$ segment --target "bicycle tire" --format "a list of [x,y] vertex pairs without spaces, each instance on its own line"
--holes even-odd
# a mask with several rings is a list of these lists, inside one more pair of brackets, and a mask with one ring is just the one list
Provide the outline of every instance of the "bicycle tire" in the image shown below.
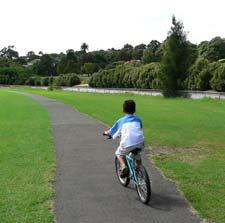
[[[142,190],[144,190],[140,188],[142,187],[138,185],[136,185],[136,190],[139,197],[142,203],[146,204],[150,201],[151,197],[151,185],[150,181],[149,176],[144,166],[141,166],[140,170],[139,170],[140,172],[138,172],[137,170],[137,178],[138,178],[140,173],[141,173],[142,176],[146,186],[146,193],[144,197],[141,191]],[[139,182],[139,179],[138,180]]]
[[122,186],[127,187],[130,181],[130,178],[129,177],[123,178],[120,177],[120,172],[119,174],[120,167],[119,169],[120,165],[119,161],[117,157],[115,157],[115,164],[116,174],[119,181]]

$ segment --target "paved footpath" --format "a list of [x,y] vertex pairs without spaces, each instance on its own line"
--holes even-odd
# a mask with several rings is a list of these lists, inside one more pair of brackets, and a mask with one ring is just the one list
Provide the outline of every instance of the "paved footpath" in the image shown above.
[[54,142],[56,149],[56,175],[54,187],[56,192],[55,203],[56,222],[59,223],[195,223],[200,222],[199,218],[191,212],[187,203],[177,190],[174,183],[163,178],[158,170],[151,166],[149,161],[145,158],[145,164],[152,180],[152,198],[148,206],[141,203],[138,199],[136,191],[131,187],[125,188],[120,185],[116,177],[114,167],[114,149],[117,143],[109,140],[105,142],[102,133],[106,126],[100,122],[86,115],[80,113],[71,107],[59,102],[36,95],[27,94],[47,108],[51,115]]

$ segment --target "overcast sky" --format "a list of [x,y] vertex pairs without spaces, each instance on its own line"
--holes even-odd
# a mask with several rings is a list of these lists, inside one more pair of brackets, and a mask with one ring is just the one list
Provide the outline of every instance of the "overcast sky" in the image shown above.
[[216,36],[225,37],[225,0],[137,0],[0,0],[0,5],[1,9],[0,16],[0,49],[4,46],[15,45],[17,50],[23,55],[30,50],[34,50],[37,54],[41,49],[44,53],[63,52],[70,48],[79,50],[82,42],[88,43],[90,50],[114,48],[121,48],[126,42],[135,45],[142,43],[148,44],[152,39],[156,39],[160,41],[164,40],[171,25],[171,18],[173,14],[184,23],[185,30],[189,32],[188,39],[194,43],[198,43],[203,40],[209,40]]

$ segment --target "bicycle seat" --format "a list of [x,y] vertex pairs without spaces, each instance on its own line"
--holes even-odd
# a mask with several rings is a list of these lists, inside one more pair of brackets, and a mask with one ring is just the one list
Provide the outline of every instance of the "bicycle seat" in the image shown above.
[[142,149],[140,148],[136,148],[130,152],[135,155],[136,155],[141,152]]

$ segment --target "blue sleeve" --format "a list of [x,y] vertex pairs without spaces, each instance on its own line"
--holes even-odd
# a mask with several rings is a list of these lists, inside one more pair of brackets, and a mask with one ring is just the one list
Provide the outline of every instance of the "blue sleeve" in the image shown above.
[[136,122],[137,120],[140,124],[141,128],[143,128],[143,125],[142,120],[139,116],[135,116]]
[[119,130],[120,124],[119,125],[120,121],[119,119],[110,129],[109,131],[109,135],[112,136]]

